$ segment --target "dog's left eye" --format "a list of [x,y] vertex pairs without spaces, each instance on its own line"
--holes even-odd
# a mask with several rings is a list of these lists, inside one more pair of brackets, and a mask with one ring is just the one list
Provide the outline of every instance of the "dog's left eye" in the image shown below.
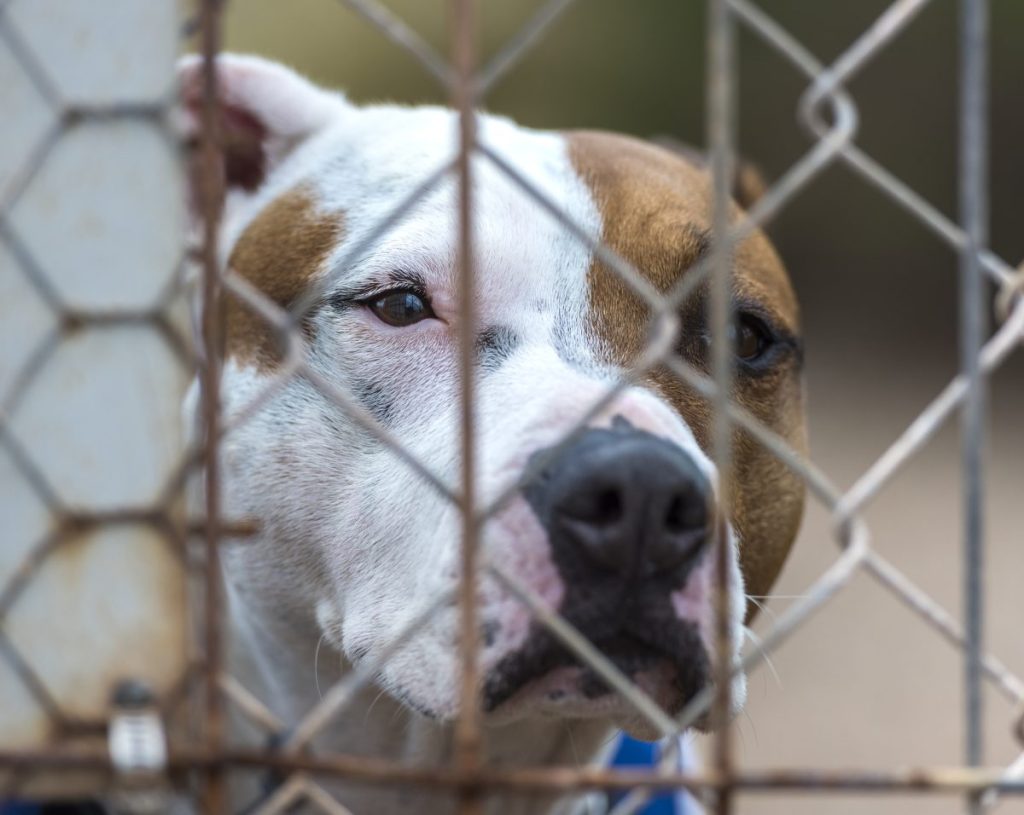
[[366,305],[378,319],[389,325],[399,327],[408,326],[435,316],[427,300],[413,290],[402,289],[383,293],[367,301]]
[[741,312],[737,315],[735,331],[735,351],[740,360],[747,362],[753,362],[762,357],[772,343],[772,337],[771,333],[763,321],[753,315]]
[[[749,312],[740,311],[735,316],[730,332],[735,354],[738,361],[747,366],[757,366],[768,357],[775,342],[775,336],[772,331],[762,319]],[[697,352],[706,362],[710,353],[712,339],[709,333],[704,333],[701,339],[701,346]]]

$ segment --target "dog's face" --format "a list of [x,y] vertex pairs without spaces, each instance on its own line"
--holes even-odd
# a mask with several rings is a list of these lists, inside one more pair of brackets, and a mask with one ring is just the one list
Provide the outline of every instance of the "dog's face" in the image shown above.
[[[478,506],[512,492],[481,530],[481,558],[511,574],[568,619],[668,710],[677,710],[710,679],[716,558],[708,554],[716,534],[728,535],[736,648],[741,640],[745,593],[764,594],[797,532],[803,489],[782,465],[740,431],[735,438],[730,517],[721,517],[715,466],[709,457],[711,412],[708,403],[662,367],[622,393],[557,456],[550,453],[643,350],[648,340],[649,309],[627,284],[491,164],[479,158],[473,164],[477,376]],[[221,64],[229,194],[221,245],[228,265],[284,308],[324,287],[300,328],[316,375],[352,397],[405,449],[457,493],[460,479],[460,422],[457,293],[457,185],[449,177],[378,238],[374,227],[456,151],[454,114],[437,108],[357,107],[268,62],[227,56]],[[375,657],[429,603],[458,580],[461,525],[458,509],[304,377],[292,377],[223,446],[228,511],[261,522],[261,537],[227,553],[228,583],[249,611],[287,625],[311,624],[353,664]],[[599,133],[544,133],[484,115],[478,136],[577,223],[635,265],[657,291],[671,290],[708,248],[711,213],[710,178],[692,162],[635,139]],[[479,589],[484,707],[495,722],[529,715],[598,716],[644,731],[627,707],[535,624],[521,602],[487,573]],[[804,442],[797,307],[783,267],[766,239],[757,232],[738,247],[734,260],[738,402],[799,448]],[[385,667],[378,682],[394,697],[428,716],[449,720],[458,710],[459,611],[453,599]],[[282,362],[273,332],[261,317],[236,301],[230,306],[224,393],[229,412],[239,410],[276,379]],[[681,309],[677,353],[695,367],[708,370],[707,290],[701,285]],[[182,67],[186,113],[197,104],[197,65]],[[527,467],[538,475],[516,489]]]

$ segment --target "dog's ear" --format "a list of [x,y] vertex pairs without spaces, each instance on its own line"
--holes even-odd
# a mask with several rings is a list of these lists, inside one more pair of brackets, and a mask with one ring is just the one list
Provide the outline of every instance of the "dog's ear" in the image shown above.
[[[269,174],[297,145],[337,120],[349,107],[343,96],[322,89],[281,64],[253,56],[223,54],[217,57],[216,70],[220,109],[219,123],[224,157],[221,168],[227,192],[252,193],[261,186]],[[200,169],[197,146],[203,102],[202,61],[195,55],[187,55],[179,61],[178,76],[184,133],[189,152],[193,202]]]
[[[767,189],[767,184],[758,168],[750,162],[740,159],[736,163],[736,169],[732,192],[733,199],[744,209],[748,209],[761,198]],[[651,141],[679,155],[694,165],[706,169],[708,165],[707,155],[695,148],[670,136],[658,136]]]
[[767,183],[758,167],[748,161],[740,159],[737,163],[733,186],[733,197],[743,209],[747,210],[763,196],[767,190]]

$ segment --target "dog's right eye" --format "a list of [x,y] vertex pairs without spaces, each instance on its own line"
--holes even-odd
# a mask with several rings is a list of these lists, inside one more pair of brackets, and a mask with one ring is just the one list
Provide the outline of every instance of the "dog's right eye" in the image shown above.
[[378,319],[391,326],[400,327],[412,325],[421,321],[435,316],[429,304],[425,298],[416,292],[408,289],[402,289],[383,293],[372,298],[364,303]]

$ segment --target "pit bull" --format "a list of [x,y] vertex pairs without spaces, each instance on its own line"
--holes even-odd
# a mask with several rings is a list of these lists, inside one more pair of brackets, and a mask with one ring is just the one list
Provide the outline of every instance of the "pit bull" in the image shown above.
[[[594,417],[558,455],[549,455],[583,415],[639,357],[649,341],[650,308],[618,275],[485,158],[472,159],[477,325],[475,329],[479,507],[514,490],[480,532],[481,559],[507,572],[575,626],[666,711],[673,714],[713,679],[716,527],[727,535],[732,641],[739,654],[747,595],[766,595],[796,534],[803,506],[802,484],[742,430],[735,433],[727,518],[710,443],[713,414],[709,402],[663,367],[656,367]],[[348,251],[458,150],[457,115],[441,106],[357,105],[271,61],[226,54],[218,62],[226,201],[219,241],[223,264],[283,309],[310,302],[297,330],[314,377],[345,393],[446,486],[459,490],[460,456],[457,179],[451,174],[355,258]],[[224,514],[258,521],[259,534],[223,552],[223,570],[232,627],[231,670],[285,722],[297,722],[335,679],[378,656],[412,619],[459,580],[460,511],[307,376],[291,376],[223,441]],[[635,266],[655,290],[668,292],[710,251],[712,180],[702,163],[636,138],[597,131],[546,132],[480,113],[477,136],[577,224]],[[633,707],[557,643],[509,590],[485,571],[479,581],[481,704],[487,763],[498,767],[576,764],[594,760],[617,727],[650,739],[658,735]],[[459,608],[454,594],[321,735],[315,749],[441,766],[449,761],[460,702]],[[767,237],[755,230],[732,253],[736,401],[799,450],[805,445],[798,306],[786,272]],[[252,305],[233,295],[228,303],[222,395],[226,422],[276,381],[284,358],[277,333]],[[334,782],[330,790],[355,813],[450,812],[454,803],[445,793]],[[681,307],[674,352],[699,370],[709,370],[709,290],[701,284]],[[572,802],[506,794],[488,798],[492,813],[574,812]],[[187,58],[180,67],[184,117],[194,133],[200,108],[199,63]],[[732,217],[741,219],[757,184],[740,183]],[[744,703],[745,678],[737,675],[730,692],[736,710]],[[529,468],[536,476],[515,488]]]

